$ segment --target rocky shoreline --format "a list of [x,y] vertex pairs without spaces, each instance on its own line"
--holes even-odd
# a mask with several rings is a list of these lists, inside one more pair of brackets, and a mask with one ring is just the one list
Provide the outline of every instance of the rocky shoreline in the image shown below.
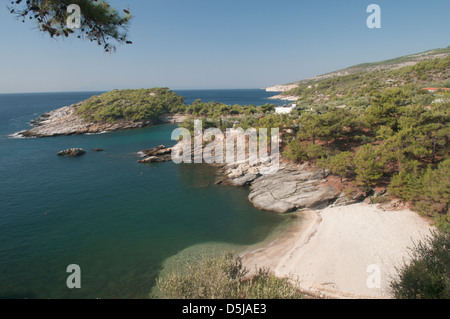
[[[345,205],[357,202],[361,198],[347,198],[332,186],[326,184],[327,180],[323,172],[313,168],[307,164],[281,163],[278,171],[274,174],[264,175],[262,172],[267,170],[272,164],[270,157],[266,157],[262,161],[252,164],[248,162],[229,164],[215,164],[219,169],[219,174],[223,175],[223,179],[217,184],[229,184],[235,186],[249,186],[250,190],[248,199],[256,208],[281,213],[285,213],[303,209],[322,209],[332,204],[337,205]],[[134,122],[125,120],[114,123],[91,123],[74,114],[82,102],[71,105],[63,107],[44,114],[31,122],[34,128],[17,133],[24,137],[47,137],[65,135],[94,134],[144,127],[164,123],[179,123],[185,119],[186,115],[173,114],[165,115],[154,121],[144,121]],[[167,162],[171,160],[172,150],[180,152],[183,147],[182,142],[171,148],[167,148],[161,145],[154,148],[138,152],[142,158],[139,163]]]
[[274,95],[276,96],[269,97],[269,99],[276,100],[293,101],[295,102],[296,101],[302,97],[297,96],[285,95]]
[[[272,211],[278,213],[286,213],[303,210],[320,210],[332,206],[343,206],[361,202],[366,198],[362,193],[356,193],[349,197],[337,189],[327,181],[331,172],[315,168],[308,163],[298,164],[281,160],[277,171],[272,174],[266,174],[276,164],[273,157],[267,155],[252,163],[248,160],[236,163],[213,164],[217,169],[218,176],[216,184],[240,187],[248,186],[250,191],[247,198],[253,206],[261,210]],[[170,148],[161,145],[147,150],[137,152],[140,157],[144,157],[137,162],[142,163],[164,162],[171,161],[173,153],[181,156],[186,144],[182,141]],[[190,154],[192,159],[195,154]]]
[[266,92],[285,92],[298,87],[300,85],[296,84],[286,84],[282,85],[277,85],[265,88]]
[[[343,206],[363,201],[366,197],[359,193],[357,193],[348,197],[328,182],[330,172],[315,168],[308,163],[298,164],[281,160],[278,164],[273,156],[260,157],[257,161],[244,161],[235,163],[211,164],[217,167],[218,178],[215,184],[228,185],[239,187],[248,186],[250,191],[247,198],[253,206],[261,210],[271,211],[279,213],[287,213],[302,210],[319,210],[331,206]],[[162,145],[139,154],[148,156],[139,162],[143,163],[167,161],[168,149]],[[170,149],[171,153],[181,155],[182,150],[189,148],[182,140]],[[275,167],[279,167],[273,174],[266,174]]]
[[342,206],[360,202],[365,198],[357,195],[350,198],[343,194],[332,186],[327,183],[327,178],[330,172],[325,172],[325,177],[323,171],[314,168],[307,164],[281,163],[278,171],[274,174],[264,175],[260,173],[261,170],[270,166],[270,162],[262,164],[250,165],[249,163],[233,164],[224,164],[219,167],[219,174],[225,178],[218,182],[239,187],[244,186],[249,186],[250,191],[248,198],[252,205],[261,210],[271,211],[279,213],[287,213],[299,210],[320,210],[330,206]]
[[153,125],[165,123],[175,123],[182,122],[187,116],[175,114],[165,115],[155,120],[139,121],[135,121],[119,120],[114,123],[97,123],[88,121],[75,114],[77,109],[81,106],[82,102],[63,107],[43,114],[29,123],[34,127],[16,134],[23,137],[47,137],[67,135],[96,134],[130,129],[141,128]]

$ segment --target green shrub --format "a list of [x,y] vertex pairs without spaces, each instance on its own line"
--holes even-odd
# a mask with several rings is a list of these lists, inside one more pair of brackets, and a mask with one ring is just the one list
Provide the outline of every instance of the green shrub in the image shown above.
[[447,232],[433,232],[431,236],[415,245],[412,250],[412,259],[410,263],[403,266],[399,271],[399,278],[391,282],[391,286],[394,296],[399,299],[446,299],[450,298],[450,234]]
[[353,153],[349,152],[345,151],[347,152],[342,152],[336,155],[329,158],[327,167],[331,170],[332,173],[339,176],[342,184],[343,180],[343,179],[348,172],[353,166]]
[[256,275],[249,277],[248,272],[243,266],[240,258],[234,258],[230,255],[224,255],[219,257],[204,257],[195,262],[188,263],[186,267],[181,271],[174,271],[157,279],[158,297],[166,299],[287,299],[302,298],[302,294],[286,279],[281,279],[277,278],[264,269],[259,269]]
[[298,162],[300,162],[307,159],[308,158],[306,152],[305,148],[301,143],[301,142],[297,140],[293,140],[287,144],[285,150],[284,150],[282,155],[286,158],[293,161]]
[[376,148],[370,144],[366,144],[361,147],[355,154],[353,163],[355,167],[356,178],[357,184],[361,186],[366,193],[382,178],[383,174],[384,163],[380,159]]
[[430,216],[440,213],[444,214],[448,212],[450,193],[450,159],[446,159],[438,165],[438,169],[432,169],[431,166],[424,170],[417,168],[409,170],[405,169],[393,177],[390,184],[389,189],[390,194],[412,202],[415,209]]

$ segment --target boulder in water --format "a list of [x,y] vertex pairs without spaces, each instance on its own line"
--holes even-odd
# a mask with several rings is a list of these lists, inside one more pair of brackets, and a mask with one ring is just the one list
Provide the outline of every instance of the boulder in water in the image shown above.
[[171,159],[171,154],[172,148],[167,148],[163,145],[158,145],[160,146],[146,150],[144,150],[138,153],[143,155],[144,159],[137,161],[140,163],[164,162],[172,160]]
[[68,149],[58,152],[57,156],[68,156],[75,157],[80,156],[86,154],[86,153],[87,152],[80,148],[72,148]]

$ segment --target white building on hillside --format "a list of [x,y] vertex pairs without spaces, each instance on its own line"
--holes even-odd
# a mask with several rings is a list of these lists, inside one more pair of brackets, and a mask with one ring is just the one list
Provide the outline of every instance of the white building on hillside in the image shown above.
[[289,106],[283,106],[275,107],[275,112],[278,114],[288,114],[292,112],[297,106],[296,104],[293,104]]

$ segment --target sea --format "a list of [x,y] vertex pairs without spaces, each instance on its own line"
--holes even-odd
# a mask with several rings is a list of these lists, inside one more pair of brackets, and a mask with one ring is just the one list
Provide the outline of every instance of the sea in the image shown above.
[[[139,151],[163,144],[169,147],[176,143],[169,138],[176,125],[170,124],[111,133],[43,138],[19,138],[13,134],[31,127],[29,122],[43,113],[81,101],[103,92],[69,92],[59,93],[0,94],[0,298],[90,298],[154,298],[156,279],[170,270],[182,268],[194,259],[214,253],[242,251],[268,240],[288,223],[288,218],[274,213],[257,210],[248,202],[249,189],[214,184],[219,177],[214,167],[203,164],[175,164],[171,162],[146,164],[137,163]],[[190,103],[197,99],[234,104],[253,104],[258,105],[274,102],[266,98],[274,94],[256,90],[174,90]],[[79,265],[81,288],[69,288],[67,282],[70,275],[69,265]],[[88,154],[77,158],[57,157],[57,151],[73,147],[84,148]],[[104,152],[92,152],[97,148],[103,148]]]

